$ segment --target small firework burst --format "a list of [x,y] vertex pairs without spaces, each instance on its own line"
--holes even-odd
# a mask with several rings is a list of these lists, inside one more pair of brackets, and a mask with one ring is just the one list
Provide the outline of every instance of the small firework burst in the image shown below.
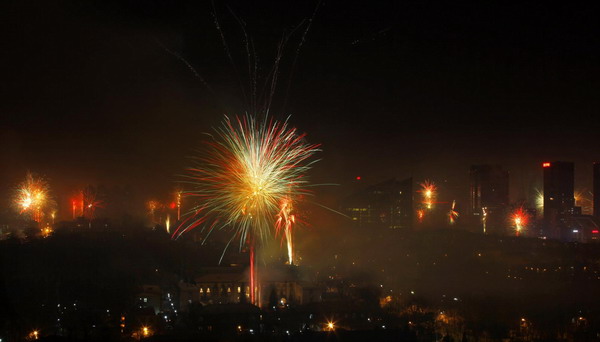
[[459,213],[455,210],[456,202],[454,199],[451,206],[451,208],[448,214],[449,218],[449,222],[452,226],[456,221],[456,220],[459,216]]
[[434,182],[433,182],[429,180],[425,180],[424,182],[420,184],[421,188],[422,200],[423,198],[422,202],[426,209],[432,209],[436,200],[437,196],[437,187]]
[[525,229],[526,229],[529,219],[528,214],[524,211],[522,207],[521,207],[517,209],[511,214],[511,219],[514,229],[516,236],[520,236]]
[[45,210],[51,209],[52,203],[49,192],[49,186],[47,182],[44,178],[35,176],[31,173],[27,173],[26,178],[18,187],[15,194],[14,204],[21,215],[28,215],[35,221],[39,223],[43,218]]

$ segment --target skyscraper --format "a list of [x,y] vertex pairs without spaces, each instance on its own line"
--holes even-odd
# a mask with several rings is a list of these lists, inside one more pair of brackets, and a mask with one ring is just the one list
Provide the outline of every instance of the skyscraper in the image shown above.
[[484,233],[504,233],[506,212],[509,202],[509,172],[505,170],[499,165],[472,165],[470,169],[470,214],[480,219]]
[[391,179],[369,187],[355,193],[344,200],[342,204],[343,210],[359,227],[376,227],[399,228],[408,228],[412,227],[413,213],[412,177],[401,181]]
[[595,162],[593,165],[593,214],[595,217],[600,219],[600,162]]
[[566,227],[567,220],[573,213],[575,204],[574,201],[574,163],[570,162],[545,162],[542,164],[543,168],[544,188],[544,227],[546,236],[554,238],[563,238],[563,231]]
[[471,209],[473,213],[480,212],[483,207],[496,207],[507,206],[509,202],[509,175],[508,171],[503,170],[501,166],[497,165],[472,165],[470,171],[470,187]]

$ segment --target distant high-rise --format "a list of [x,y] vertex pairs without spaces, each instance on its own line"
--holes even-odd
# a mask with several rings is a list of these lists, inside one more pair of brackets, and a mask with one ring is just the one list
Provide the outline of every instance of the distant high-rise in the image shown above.
[[472,165],[470,171],[470,200],[471,204],[470,208],[472,213],[480,213],[483,208],[489,208],[504,207],[508,205],[509,201],[509,175],[508,171],[503,170],[501,166],[497,165]]
[[391,179],[359,191],[344,200],[342,204],[343,210],[359,227],[412,228],[413,214],[413,208],[412,177],[401,181]]
[[470,169],[470,214],[479,219],[484,233],[498,233],[503,234],[505,229],[506,210],[509,203],[509,172],[505,170],[499,165],[472,165]]
[[595,162],[593,165],[593,214],[595,217],[600,219],[600,162]]
[[547,236],[555,238],[562,238],[563,233],[562,229],[565,225],[567,217],[573,214],[575,205],[574,196],[574,163],[570,162],[560,162],[545,162],[542,164],[543,168],[544,188],[544,226]]

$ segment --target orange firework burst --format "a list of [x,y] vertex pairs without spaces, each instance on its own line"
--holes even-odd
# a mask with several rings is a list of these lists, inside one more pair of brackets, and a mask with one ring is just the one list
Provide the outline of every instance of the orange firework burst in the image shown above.
[[448,214],[449,218],[449,222],[451,225],[455,223],[457,218],[459,217],[459,213],[455,210],[456,201],[454,200],[453,200],[451,208]]
[[425,211],[423,209],[419,209],[417,210],[417,214],[418,222],[421,223],[422,223],[425,215]]
[[522,207],[521,207],[517,209],[511,214],[511,220],[514,227],[515,232],[516,236],[518,236],[525,230],[529,220],[528,214],[524,211]]
[[29,214],[34,221],[40,222],[44,214],[44,210],[48,209],[52,204],[49,193],[49,186],[46,180],[40,177],[35,177],[32,173],[27,173],[25,181],[19,185],[16,191],[14,203],[20,214]]
[[426,209],[432,209],[436,199],[437,195],[437,187],[434,182],[427,180],[424,181],[424,182],[420,184],[423,201],[422,202],[424,205]]

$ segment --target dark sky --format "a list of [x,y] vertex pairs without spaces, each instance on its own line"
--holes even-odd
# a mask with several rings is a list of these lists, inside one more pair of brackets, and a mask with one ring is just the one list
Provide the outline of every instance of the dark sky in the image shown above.
[[[500,163],[511,172],[512,200],[524,198],[541,180],[540,163],[545,160],[576,161],[577,187],[591,188],[591,161],[600,160],[599,110],[600,106],[600,31],[597,8],[582,2],[550,5],[540,1],[500,2],[430,1],[331,1],[322,1],[298,57],[296,68],[291,69],[303,27],[293,36],[284,53],[280,80],[271,114],[281,120],[291,114],[291,124],[308,133],[309,142],[321,143],[324,150],[312,176],[316,182],[348,183],[359,174],[367,185],[390,177],[445,180],[456,198],[466,197],[468,166],[477,163]],[[144,197],[165,197],[205,133],[220,122],[223,114],[242,114],[244,110],[238,78],[246,85],[245,54],[240,27],[231,13],[244,20],[248,34],[255,40],[263,74],[270,68],[281,35],[312,15],[316,1],[214,1],[218,17],[236,66],[229,63],[211,13],[210,1],[130,1],[4,1],[0,9],[2,25],[0,127],[0,189],[3,199],[28,170],[48,176],[60,203],[77,188],[88,184],[131,185]],[[194,66],[212,90],[208,89],[185,65],[165,49],[177,52]]]

